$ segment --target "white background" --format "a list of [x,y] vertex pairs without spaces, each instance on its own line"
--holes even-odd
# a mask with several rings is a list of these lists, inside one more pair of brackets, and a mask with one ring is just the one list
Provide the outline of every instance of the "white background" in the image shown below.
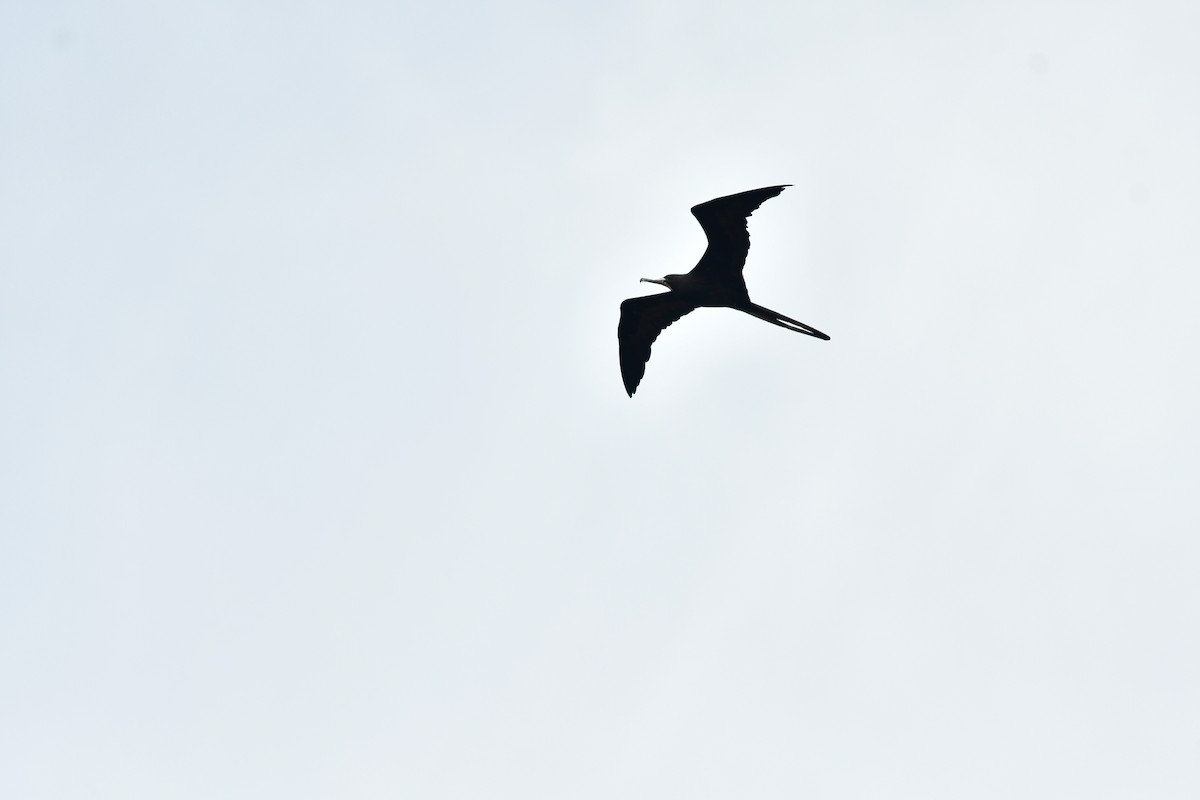
[[[6,798],[1194,798],[1200,795],[1197,298],[1200,293],[1200,10],[1186,2],[377,2],[6,2],[0,9],[0,789]],[[699,310],[664,332],[634,400],[621,389],[615,331],[620,300],[653,290],[636,279],[690,270],[705,244],[688,207],[714,197],[779,182],[795,185],[754,214],[746,275],[753,299],[832,334],[825,343],[725,310]]]

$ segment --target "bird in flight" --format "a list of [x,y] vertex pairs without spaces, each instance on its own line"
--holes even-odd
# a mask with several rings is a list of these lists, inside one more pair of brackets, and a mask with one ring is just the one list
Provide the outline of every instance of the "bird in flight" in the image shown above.
[[707,236],[708,246],[697,265],[687,274],[668,275],[660,279],[641,278],[642,282],[659,284],[668,288],[669,292],[627,299],[622,303],[618,331],[620,364],[625,390],[632,397],[644,375],[652,344],[664,329],[698,307],[726,307],[738,310],[793,331],[829,341],[829,336],[805,324],[751,302],[742,274],[749,248],[748,217],[766,200],[779,195],[788,184],[752,190],[719,198],[694,206],[691,210]]

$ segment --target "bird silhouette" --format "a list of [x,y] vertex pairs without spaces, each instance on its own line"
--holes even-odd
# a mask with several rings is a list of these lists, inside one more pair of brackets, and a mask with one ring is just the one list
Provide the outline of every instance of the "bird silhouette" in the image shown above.
[[789,184],[761,188],[719,198],[694,206],[691,210],[707,235],[708,246],[700,260],[689,273],[668,275],[660,279],[641,278],[641,281],[667,286],[669,292],[627,299],[622,303],[618,332],[621,373],[626,391],[632,398],[644,374],[653,343],[664,329],[698,307],[726,307],[738,310],[793,331],[827,340],[831,337],[812,327],[754,303],[750,299],[742,274],[749,248],[748,217],[766,200],[779,195]]

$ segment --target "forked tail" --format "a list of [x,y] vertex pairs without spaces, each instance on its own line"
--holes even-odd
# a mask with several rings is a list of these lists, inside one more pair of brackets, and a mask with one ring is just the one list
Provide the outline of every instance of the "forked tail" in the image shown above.
[[780,326],[793,331],[802,333],[825,340],[830,340],[829,336],[812,327],[771,310],[750,302],[734,307],[763,320]]

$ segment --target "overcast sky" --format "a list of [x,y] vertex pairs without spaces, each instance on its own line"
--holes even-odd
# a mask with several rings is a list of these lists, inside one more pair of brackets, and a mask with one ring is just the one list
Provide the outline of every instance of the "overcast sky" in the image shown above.
[[[1200,7],[1188,2],[528,2],[0,1],[0,796],[15,798],[487,798],[916,798],[1194,798],[1200,795],[1200,466],[1200,320]],[[794,185],[754,213],[746,278],[754,300],[831,334],[823,343],[730,311],[701,309],[664,332],[633,400],[622,389],[615,336],[620,300],[655,290],[637,279],[688,271],[705,247],[690,205],[779,182]]]

